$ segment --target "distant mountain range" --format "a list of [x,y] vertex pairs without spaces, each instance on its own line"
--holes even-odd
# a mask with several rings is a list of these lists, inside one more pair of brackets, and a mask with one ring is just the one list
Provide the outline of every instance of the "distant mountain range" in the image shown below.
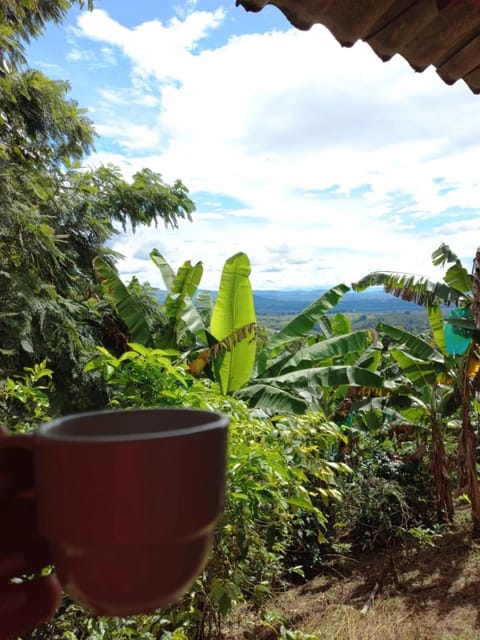
[[[298,290],[259,290],[253,292],[256,312],[258,316],[270,316],[293,315],[297,314],[327,291],[323,289],[310,290],[300,289]],[[413,303],[398,299],[390,294],[386,294],[382,288],[373,288],[362,293],[348,292],[334,308],[333,312],[350,313],[390,313],[421,310],[421,307]],[[159,299],[164,300],[166,296],[166,291],[158,290]],[[213,291],[211,296],[215,298],[217,292]]]
[[[423,308],[415,304],[399,299],[390,294],[385,293],[382,288],[373,288],[362,293],[348,292],[334,308],[334,312],[349,313],[390,313],[419,310]],[[312,302],[323,294],[325,290],[317,290],[290,290],[272,291],[266,290],[254,291],[254,297],[256,312],[258,316],[296,315]]]
[[[361,293],[347,292],[333,310],[337,313],[400,313],[406,311],[414,311],[422,309],[422,307],[384,292],[383,288],[373,288]],[[257,315],[264,316],[291,315],[299,313],[303,309],[323,294],[325,290],[320,289],[310,290],[301,289],[294,291],[253,291]]]
[[[350,314],[353,330],[370,328],[376,325],[379,320],[391,325],[401,327],[415,334],[420,334],[429,329],[428,319],[424,307],[417,304],[399,299],[392,295],[385,293],[382,287],[375,287],[361,293],[351,292],[346,293],[338,304],[332,309],[332,313],[341,313]],[[295,316],[315,300],[325,293],[327,289],[317,289],[311,290],[299,289],[297,290],[259,290],[253,292],[257,318],[260,325],[270,330],[279,330],[285,323],[282,317]],[[158,290],[158,298],[164,301],[167,291]],[[212,298],[216,297],[217,292],[211,290]]]
[[[347,292],[333,310],[333,312],[364,314],[403,313],[407,311],[411,312],[424,310],[421,306],[414,303],[402,300],[384,292],[382,287],[370,289],[361,293]],[[299,289],[297,290],[259,290],[253,292],[256,312],[257,316],[272,316],[293,315],[297,314],[319,297],[326,292],[326,289],[317,289],[311,290]],[[166,291],[158,290],[159,299],[164,300],[166,295]],[[211,292],[213,298],[217,297],[215,292]]]

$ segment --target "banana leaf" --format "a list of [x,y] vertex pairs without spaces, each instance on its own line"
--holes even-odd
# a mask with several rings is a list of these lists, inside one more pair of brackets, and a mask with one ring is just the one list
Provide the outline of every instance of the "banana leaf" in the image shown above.
[[166,287],[169,293],[171,291],[173,286],[173,282],[175,278],[175,272],[162,255],[155,247],[149,254],[151,259],[161,272],[162,278]]
[[451,250],[450,246],[444,243],[440,243],[442,244],[432,253],[432,264],[436,266],[444,266],[445,264],[459,262],[458,256]]
[[209,326],[211,321],[211,317],[213,312],[214,306],[214,301],[210,292],[208,291],[199,291],[196,296],[195,301],[195,305],[202,319],[205,326]]
[[[173,319],[175,324],[175,332],[177,336],[177,342],[181,339],[185,329],[192,327],[194,333],[205,329],[202,321],[192,302],[192,298],[195,294],[203,274],[203,266],[201,262],[196,263],[193,267],[190,261],[185,261],[179,269],[172,282],[171,289],[165,301],[165,306],[169,317]],[[185,327],[185,321],[191,325]]]
[[154,347],[154,340],[146,319],[141,309],[132,297],[114,269],[100,257],[96,257],[93,261],[93,265],[97,276],[105,289],[111,300],[117,313],[129,329],[131,341],[142,344],[147,347]]
[[458,262],[450,267],[444,275],[444,279],[447,285],[455,289],[464,294],[472,291],[473,283],[472,275]]
[[273,354],[293,341],[297,339],[305,337],[313,328],[316,322],[338,303],[345,293],[350,290],[346,284],[340,284],[323,294],[308,306],[299,314],[290,321],[276,334],[271,338],[269,342],[263,350],[258,356],[256,366],[256,371],[257,375],[263,375],[267,367],[268,358]]
[[442,303],[447,305],[452,304],[457,304],[461,300],[463,296],[457,289],[440,282],[433,281],[426,277],[413,274],[397,272],[378,271],[370,273],[360,280],[352,284],[352,288],[357,292],[361,292],[373,286],[383,286],[385,291],[405,300],[411,301],[423,306],[427,303],[431,305]]
[[156,248],[150,252],[150,257],[160,271],[168,292],[165,305],[168,314],[174,321],[175,335],[171,338],[177,342],[182,338],[185,329],[200,338],[203,343],[208,344],[203,320],[192,301],[203,274],[203,266],[200,261],[194,266],[187,260],[176,273]]
[[336,313],[331,317],[330,322],[331,330],[333,335],[343,335],[352,332],[352,327],[350,318],[346,314],[340,313]]
[[399,365],[405,375],[410,381],[416,385],[422,386],[433,385],[436,381],[437,375],[432,361],[426,361],[407,353],[401,349],[394,348],[390,350],[392,356]]
[[445,325],[442,311],[439,304],[431,305],[427,304],[426,309],[428,318],[432,331],[435,343],[442,353],[446,353],[445,333],[444,329]]
[[374,371],[377,369],[381,362],[382,358],[382,352],[380,347],[375,345],[372,345],[364,351],[357,359],[354,363],[355,366],[365,368]]
[[366,369],[348,366],[327,366],[295,371],[272,378],[256,379],[249,385],[236,392],[235,395],[254,406],[277,411],[285,411],[295,413],[302,413],[313,408],[321,387],[328,388],[335,388],[353,386],[359,386],[373,388],[383,388],[383,378],[379,375]]
[[384,385],[384,381],[381,375],[372,371],[359,367],[351,366],[334,365],[330,366],[318,367],[293,371],[271,378],[266,378],[258,379],[254,382],[272,383],[281,388],[286,387],[298,389],[309,388],[312,383],[324,387],[333,388],[344,385],[374,388],[382,388]]
[[178,322],[181,317],[185,304],[185,300],[193,297],[197,289],[203,274],[203,266],[200,261],[193,266],[189,260],[181,265],[171,284],[171,288],[165,301],[165,305],[169,316]]
[[234,395],[238,398],[243,400],[251,406],[273,411],[300,414],[305,413],[309,408],[309,402],[291,392],[279,388],[274,385],[263,382],[257,384],[253,384],[236,391]]
[[410,354],[419,359],[426,361],[432,361],[444,364],[444,355],[441,353],[424,340],[402,329],[381,322],[377,326],[378,331],[398,341],[401,345],[405,345],[408,349]]
[[[280,371],[274,373],[285,373],[292,370],[304,369],[312,366],[313,362],[319,364],[323,361],[327,361],[337,358],[345,359],[349,355],[353,353],[364,352],[367,348],[371,339],[369,330],[362,330],[343,335],[337,336],[311,345],[300,349],[293,354],[283,365]],[[267,375],[271,375],[270,367],[267,371]]]
[[[223,269],[218,293],[213,310],[210,328],[210,332],[219,342],[235,333],[243,327],[255,325],[256,319],[252,289],[249,278],[251,270],[249,258],[245,253],[237,253],[226,261]],[[243,339],[237,341],[230,350],[225,353],[220,368],[219,384],[224,394],[237,390],[249,380],[254,365],[256,349],[256,333],[250,334]]]
[[432,253],[432,263],[436,266],[442,266],[453,263],[446,273],[444,277],[445,282],[451,287],[456,289],[462,293],[467,293],[472,291],[473,281],[473,277],[465,268],[456,254],[452,251],[448,245],[442,243],[437,250]]

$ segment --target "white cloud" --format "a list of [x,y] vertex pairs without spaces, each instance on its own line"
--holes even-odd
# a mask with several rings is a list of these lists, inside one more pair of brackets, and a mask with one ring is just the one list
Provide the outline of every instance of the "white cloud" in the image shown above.
[[131,89],[123,90],[116,89],[100,88],[99,93],[105,102],[115,105],[140,105],[146,107],[155,107],[159,105],[160,99],[156,96],[139,92]]
[[114,139],[117,143],[122,145],[127,151],[131,151],[156,148],[159,144],[161,139],[161,135],[160,131],[154,131],[146,125],[138,125],[125,121],[117,121],[112,124],[101,124],[97,125],[96,129],[99,135],[105,137]]
[[67,60],[72,62],[85,63],[92,68],[101,68],[113,66],[117,64],[117,61],[112,48],[108,47],[102,47],[98,53],[91,50],[80,49],[74,45],[68,52],[66,56]]
[[[128,30],[100,10],[81,15],[78,33],[119,51],[130,61],[130,74],[124,94],[103,89],[103,97],[118,116],[98,124],[99,133],[123,146],[126,155],[99,153],[91,162],[112,160],[130,175],[145,165],[161,173],[170,181],[180,177],[192,192],[225,194],[244,204],[219,218],[218,212],[201,210],[193,225],[184,224],[176,231],[139,230],[135,237],[119,238],[115,247],[128,256],[122,267],[125,274],[138,272],[156,284],[156,269],[142,258],[158,237],[167,258],[178,265],[186,259],[205,260],[210,287],[216,286],[223,261],[238,250],[248,252],[254,266],[252,278],[255,287],[308,286],[354,280],[374,269],[439,273],[431,267],[430,254],[443,240],[462,256],[474,255],[480,228],[474,213],[460,211],[454,221],[444,215],[451,207],[478,210],[478,158],[480,143],[479,97],[473,96],[463,83],[447,88],[432,70],[416,75],[399,56],[384,65],[364,43],[343,50],[324,27],[314,27],[310,32],[289,31],[233,36],[224,46],[209,46],[209,35],[224,23],[226,11],[196,12],[192,3],[167,23],[149,21]],[[136,117],[122,118],[123,97],[131,94],[155,115],[145,124],[143,109]]]
[[166,26],[158,20],[149,21],[133,29],[128,29],[112,19],[102,10],[82,13],[79,18],[78,25],[83,34],[97,41],[106,42],[111,46],[118,46],[134,65],[134,73],[143,75],[154,74],[159,81],[178,79],[182,74],[183,67],[188,65],[191,52],[195,50],[198,43],[212,29],[220,24],[225,14],[221,8],[213,12],[190,12],[183,21],[175,17]]

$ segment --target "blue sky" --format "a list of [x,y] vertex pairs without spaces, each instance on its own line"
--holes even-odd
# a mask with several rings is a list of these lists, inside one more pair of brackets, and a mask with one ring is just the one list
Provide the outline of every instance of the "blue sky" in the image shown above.
[[182,222],[177,230],[150,228],[116,236],[113,246],[125,256],[118,268],[127,282],[132,275],[161,286],[160,274],[147,256],[155,246],[176,269],[187,259],[204,262],[203,287],[216,289],[224,260],[240,250],[248,254],[252,264],[252,283],[255,289],[312,288],[354,281],[374,270],[408,271],[439,277],[442,272],[432,268],[430,256],[442,241],[450,245],[469,269],[479,241],[480,96],[474,96],[462,81],[448,88],[431,69],[417,75],[399,55],[383,64],[363,42],[344,50],[324,27],[318,25],[307,32],[295,31],[279,11],[271,6],[256,14],[248,14],[234,2],[145,0],[97,0],[95,12],[72,10],[65,25],[49,28],[44,37],[30,45],[29,64],[71,84],[71,96],[88,109],[99,135],[95,152],[85,164],[114,163],[128,176],[144,166],[161,173],[168,182],[180,178],[198,206],[192,223]]

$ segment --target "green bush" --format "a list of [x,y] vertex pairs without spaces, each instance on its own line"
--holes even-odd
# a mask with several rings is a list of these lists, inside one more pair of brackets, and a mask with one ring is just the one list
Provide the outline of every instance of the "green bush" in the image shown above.
[[[325,509],[329,503],[339,499],[338,478],[350,471],[345,464],[330,462],[329,457],[336,449],[341,435],[338,427],[318,413],[301,416],[278,416],[271,418],[259,413],[255,414],[240,400],[220,394],[218,386],[210,381],[194,379],[188,372],[186,365],[175,360],[177,353],[134,345],[118,359],[103,348],[98,348],[96,358],[86,366],[91,375],[101,376],[108,386],[111,407],[122,408],[165,406],[184,406],[224,412],[230,419],[226,502],[223,515],[217,527],[213,552],[206,567],[189,592],[175,607],[152,615],[110,619],[92,617],[67,596],[55,618],[28,636],[32,639],[69,640],[150,639],[169,640],[202,639],[219,635],[222,621],[236,603],[246,601],[259,609],[272,593],[287,586],[293,575],[303,574],[325,539],[324,531],[327,523]],[[19,382],[11,401],[18,404],[25,396],[35,417],[42,413],[48,399],[41,381],[50,375],[43,364],[39,369],[26,372],[30,378]]]
[[174,361],[176,353],[135,345],[118,359],[102,348],[86,369],[100,372],[108,384],[111,406],[125,408],[163,406],[186,406],[221,411],[230,417],[227,494],[224,512],[217,528],[214,548],[209,563],[190,591],[178,605],[155,616],[139,616],[119,622],[115,620],[98,621],[83,613],[76,605],[69,603],[50,629],[49,637],[94,638],[160,638],[164,640],[186,638],[207,638],[218,632],[222,620],[236,603],[245,600],[259,607],[272,592],[287,585],[293,573],[304,573],[305,566],[292,562],[296,549],[306,549],[305,522],[314,535],[308,542],[310,549],[303,557],[306,561],[325,539],[323,532],[326,522],[323,507],[340,496],[336,476],[349,472],[347,465],[330,462],[327,458],[341,436],[338,427],[318,414],[270,418],[263,415],[254,416],[244,403],[234,398],[221,395],[217,385],[208,380],[198,380],[189,375],[185,365]]
[[367,549],[404,542],[408,537],[409,530],[418,526],[429,525],[435,520],[435,512],[430,489],[431,478],[426,464],[421,462],[412,462],[406,463],[393,459],[381,448],[369,450],[369,455],[359,460],[350,479],[343,489],[344,499],[335,512],[335,525],[337,536],[350,542],[354,548]]
[[19,433],[32,431],[42,423],[50,419],[50,402],[49,393],[53,371],[47,367],[46,360],[31,367],[25,367],[21,376],[7,377],[0,386],[0,423],[8,427],[10,431]]

